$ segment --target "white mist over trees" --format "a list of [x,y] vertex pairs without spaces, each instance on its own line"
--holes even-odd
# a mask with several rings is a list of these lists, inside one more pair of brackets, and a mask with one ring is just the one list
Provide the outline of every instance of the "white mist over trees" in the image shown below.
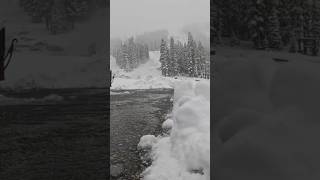
[[159,51],[160,49],[159,44],[161,44],[161,39],[167,39],[169,35],[169,32],[166,30],[158,30],[154,31],[146,32],[142,34],[136,36],[136,38],[135,38],[137,43],[144,44],[148,45],[150,51]]

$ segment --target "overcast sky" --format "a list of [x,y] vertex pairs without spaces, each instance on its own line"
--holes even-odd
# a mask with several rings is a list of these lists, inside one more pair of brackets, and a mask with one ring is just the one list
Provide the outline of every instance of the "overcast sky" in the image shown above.
[[147,31],[162,29],[167,29],[175,32],[183,26],[188,24],[202,22],[210,23],[210,0],[111,0],[110,3],[111,7],[110,12],[111,16],[110,21],[111,29],[111,37],[126,37],[132,35],[140,34]]

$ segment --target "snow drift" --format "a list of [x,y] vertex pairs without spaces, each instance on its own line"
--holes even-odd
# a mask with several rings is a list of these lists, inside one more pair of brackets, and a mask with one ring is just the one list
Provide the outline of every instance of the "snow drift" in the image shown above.
[[209,80],[198,82],[187,80],[185,81],[176,82],[174,89],[174,105],[173,110],[168,120],[163,123],[163,129],[171,129],[168,135],[164,134],[155,138],[155,137],[148,135],[141,138],[138,148],[142,148],[152,146],[150,156],[152,163],[143,173],[144,180],[187,180],[210,180],[210,84]]

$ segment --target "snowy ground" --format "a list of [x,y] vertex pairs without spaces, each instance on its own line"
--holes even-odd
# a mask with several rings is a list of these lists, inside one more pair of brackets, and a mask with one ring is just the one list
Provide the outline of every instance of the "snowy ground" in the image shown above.
[[[279,52],[256,51],[247,49],[224,48],[218,47],[216,60],[216,78],[214,82],[214,121],[213,128],[214,137],[213,153],[215,165],[213,174],[216,179],[243,179],[247,180],[266,179],[319,179],[320,158],[319,154],[320,148],[318,141],[319,134],[320,78],[320,58],[302,55]],[[288,59],[288,63],[277,63],[272,60],[273,57]]]
[[[115,76],[112,85],[111,90],[134,89],[150,89],[173,88],[175,83],[184,80],[190,79],[192,78],[180,77],[176,79],[169,77],[163,77],[159,68],[161,65],[159,61],[160,55],[160,51],[149,51],[150,60],[146,63],[141,65],[136,69],[131,72],[125,72],[116,65],[115,58],[111,56],[110,59],[110,68]],[[193,77],[192,80],[196,80]]]
[[173,101],[174,105],[172,113],[168,115],[168,119],[164,122],[162,126],[164,132],[161,136],[146,135],[141,138],[137,148],[151,151],[147,154],[153,163],[142,174],[144,180],[164,180],[168,179],[173,180],[210,180],[210,81],[195,82],[195,81],[186,80],[175,83],[174,91],[174,97]]

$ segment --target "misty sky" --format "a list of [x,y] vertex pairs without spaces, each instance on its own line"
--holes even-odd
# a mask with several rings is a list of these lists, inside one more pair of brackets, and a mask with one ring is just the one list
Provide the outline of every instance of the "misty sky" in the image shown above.
[[111,0],[110,3],[111,6],[110,11],[111,19],[110,17],[111,33],[111,37],[126,37],[132,35],[140,34],[147,31],[162,29],[167,29],[175,32],[179,30],[182,26],[193,23],[203,22],[210,23],[210,0]]

